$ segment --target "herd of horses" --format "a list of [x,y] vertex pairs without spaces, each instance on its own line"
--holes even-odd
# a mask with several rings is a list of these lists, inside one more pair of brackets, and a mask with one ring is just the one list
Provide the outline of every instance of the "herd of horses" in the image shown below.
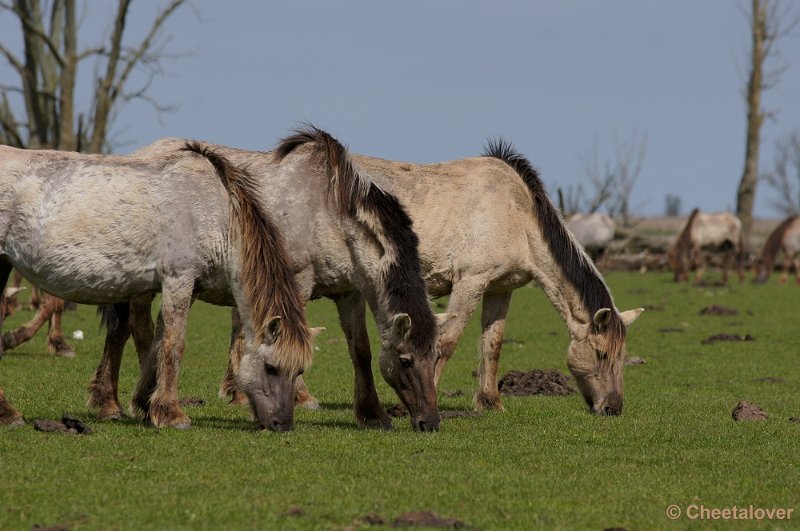
[[[156,427],[188,428],[192,424],[178,403],[178,375],[184,352],[187,317],[194,299],[232,307],[229,364],[219,392],[249,406],[258,427],[282,432],[292,427],[294,406],[320,407],[301,376],[312,360],[314,330],[306,323],[305,303],[324,296],[335,302],[354,370],[354,412],[358,426],[391,429],[391,419],[377,400],[366,320],[367,305],[375,318],[380,336],[379,369],[408,411],[412,427],[423,432],[440,429],[436,385],[477,305],[482,302],[479,386],[474,398],[475,409],[503,409],[497,386],[497,368],[512,291],[534,280],[563,318],[569,332],[567,364],[591,413],[617,416],[623,409],[623,366],[627,328],[643,310],[619,311],[603,278],[585,248],[594,251],[595,243],[580,244],[584,231],[571,220],[571,230],[551,202],[532,163],[505,141],[490,142],[481,157],[424,165],[354,155],[328,133],[308,124],[286,138],[271,152],[250,151],[168,137],[129,155],[94,155],[0,147],[0,279],[4,286],[14,269],[43,291],[36,316],[19,330],[4,334],[0,356],[49,323],[48,346],[52,352],[71,355],[59,328],[64,300],[99,305],[107,335],[100,363],[90,383],[88,403],[103,420],[123,417],[117,385],[124,344],[133,338],[141,373],[129,409]],[[678,241],[672,263],[695,259],[703,245],[694,243],[703,214],[694,211]],[[800,226],[795,219],[771,245],[776,251],[797,252]],[[25,422],[0,389],[0,424],[17,425]],[[445,313],[434,315],[428,298],[450,295]],[[13,287],[1,293],[0,328],[4,318]],[[150,315],[155,293],[162,294],[155,324]],[[762,258],[763,271],[770,271],[776,258]]]

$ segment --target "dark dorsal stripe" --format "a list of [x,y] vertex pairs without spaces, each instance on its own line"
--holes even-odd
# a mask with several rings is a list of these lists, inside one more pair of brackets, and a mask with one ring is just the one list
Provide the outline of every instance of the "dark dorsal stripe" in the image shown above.
[[604,281],[585,253],[569,234],[558,212],[549,199],[545,187],[536,170],[527,158],[515,150],[510,143],[501,139],[490,141],[483,155],[501,160],[510,166],[522,179],[531,193],[540,230],[555,260],[569,282],[573,284],[591,317],[601,308],[609,308],[613,310],[611,319],[608,324],[609,353],[616,355],[624,342],[625,328],[615,307],[610,293]]
[[[329,180],[328,194],[334,202],[340,216],[345,216],[357,221],[375,235],[376,240],[393,248],[394,261],[388,265],[384,287],[390,313],[408,313],[413,321],[409,342],[422,351],[432,351],[437,331],[435,317],[429,306],[425,284],[421,277],[418,237],[414,231],[411,219],[397,197],[382,189],[357,170],[350,157],[347,148],[328,133],[309,124],[305,124],[292,135],[281,141],[275,152],[278,161],[282,160],[300,146],[307,144],[314,144],[316,156],[324,160]],[[370,218],[370,220],[359,219],[360,215]]]

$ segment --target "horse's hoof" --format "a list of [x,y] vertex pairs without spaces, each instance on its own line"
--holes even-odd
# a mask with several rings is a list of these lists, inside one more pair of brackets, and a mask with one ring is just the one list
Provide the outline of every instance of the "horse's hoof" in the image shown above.
[[394,429],[391,418],[387,415],[384,417],[372,418],[358,417],[357,422],[359,428],[368,429],[381,429],[387,431],[391,431]]
[[311,399],[300,402],[299,401],[296,405],[305,409],[317,411],[321,409],[319,401],[315,398],[311,396]]
[[112,411],[102,412],[98,413],[97,420],[106,421],[115,421],[124,419],[126,416],[122,411],[117,409]]
[[60,349],[56,354],[57,356],[67,358],[73,358],[77,357],[75,351],[71,348],[68,348],[64,349]]
[[479,412],[484,411],[494,411],[503,412],[505,409],[499,396],[490,396],[478,393],[475,397],[474,402],[474,410]]

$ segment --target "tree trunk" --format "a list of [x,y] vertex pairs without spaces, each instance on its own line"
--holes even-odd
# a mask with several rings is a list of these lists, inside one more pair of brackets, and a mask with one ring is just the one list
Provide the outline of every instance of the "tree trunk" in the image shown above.
[[749,245],[749,241],[752,225],[752,214],[758,180],[758,169],[760,134],[760,130],[764,120],[764,113],[761,108],[761,93],[763,82],[764,45],[766,38],[767,0],[752,0],[752,39],[751,68],[747,88],[747,105],[748,113],[744,167],[737,194],[737,215],[742,222],[744,242],[746,249]]

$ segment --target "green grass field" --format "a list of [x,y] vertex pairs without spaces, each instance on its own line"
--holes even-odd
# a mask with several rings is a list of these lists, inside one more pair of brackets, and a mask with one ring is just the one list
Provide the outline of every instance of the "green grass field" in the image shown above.
[[[96,366],[103,342],[92,306],[65,314],[65,333],[83,329],[86,339],[74,342],[78,358],[62,359],[45,354],[43,333],[0,360],[0,385],[29,422],[24,428],[0,430],[0,530],[60,525],[72,529],[351,529],[371,526],[362,519],[371,512],[389,522],[405,512],[430,510],[478,529],[660,529],[797,528],[800,517],[800,423],[788,419],[800,416],[800,286],[734,284],[728,288],[675,285],[666,273],[610,273],[607,278],[619,308],[648,307],[628,333],[628,354],[645,358],[645,365],[625,367],[625,414],[613,419],[587,415],[581,396],[504,398],[507,412],[443,420],[440,433],[413,433],[407,419],[396,419],[394,432],[358,430],[352,414],[352,370],[333,304],[323,300],[309,305],[310,324],[328,328],[318,339],[315,362],[305,380],[323,405],[322,411],[297,411],[295,429],[287,434],[255,431],[246,408],[230,406],[217,397],[217,386],[225,368],[229,328],[229,310],[197,303],[192,312],[180,387],[181,397],[201,397],[206,405],[186,408],[194,427],[186,432],[148,428],[135,419],[114,423],[99,422],[87,408],[85,387]],[[530,285],[514,294],[499,374],[514,369],[555,368],[565,372],[566,329],[539,289]],[[476,381],[478,324],[474,318],[444,375],[440,391],[440,410],[468,410]],[[792,520],[733,521],[689,519],[700,508],[746,507],[794,509]],[[33,419],[57,419],[69,411],[90,424],[96,433],[87,436],[41,433],[32,428]],[[771,414],[766,421],[734,422],[730,415],[738,400],[752,401]],[[127,406],[138,370],[131,347],[123,362],[120,399]],[[703,339],[717,333],[752,334],[756,341],[701,344]],[[715,303],[739,310],[736,316],[699,316],[700,309]],[[388,407],[396,402],[392,390],[379,380],[379,395]],[[683,511],[677,521],[669,520],[665,510],[674,503]],[[25,311],[7,321],[7,329],[30,317]]]

